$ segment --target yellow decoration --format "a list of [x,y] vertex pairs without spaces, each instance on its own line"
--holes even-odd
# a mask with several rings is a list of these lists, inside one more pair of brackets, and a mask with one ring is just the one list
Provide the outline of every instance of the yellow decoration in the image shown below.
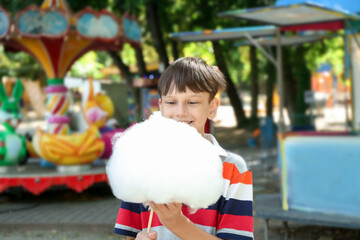
[[93,125],[99,128],[104,127],[107,120],[111,118],[114,112],[114,106],[112,100],[107,95],[100,93],[99,93],[94,96],[93,84],[93,80],[92,77],[89,77],[89,94],[83,110],[83,114],[84,118],[88,124],[89,125]]
[[106,119],[108,120],[109,119],[113,116],[114,112],[114,106],[112,101],[110,97],[109,96],[102,93],[97,93],[95,97],[95,102],[99,105],[101,109],[107,113]]
[[39,158],[39,156],[37,152],[35,150],[31,141],[26,141],[26,148],[28,153],[30,157],[37,158]]
[[44,159],[55,164],[60,165],[71,165],[88,164],[94,161],[99,158],[102,154],[105,146],[103,141],[98,130],[95,126],[92,126],[82,133],[76,133],[68,135],[64,135],[44,133],[39,127],[34,135],[33,142],[33,146],[38,154]]

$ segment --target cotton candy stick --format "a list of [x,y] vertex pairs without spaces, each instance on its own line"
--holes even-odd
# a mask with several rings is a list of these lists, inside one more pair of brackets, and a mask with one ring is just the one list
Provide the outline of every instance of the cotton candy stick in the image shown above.
[[151,228],[152,221],[153,217],[153,212],[154,212],[152,208],[151,208],[148,222],[147,233],[149,233]]

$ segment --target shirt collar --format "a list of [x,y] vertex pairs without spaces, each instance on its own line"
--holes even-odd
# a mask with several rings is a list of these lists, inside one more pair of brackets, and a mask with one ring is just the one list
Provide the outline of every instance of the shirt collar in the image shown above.
[[204,134],[204,138],[211,142],[215,147],[216,148],[219,155],[219,156],[223,156],[226,157],[228,155],[225,150],[221,147],[213,135],[209,134]]

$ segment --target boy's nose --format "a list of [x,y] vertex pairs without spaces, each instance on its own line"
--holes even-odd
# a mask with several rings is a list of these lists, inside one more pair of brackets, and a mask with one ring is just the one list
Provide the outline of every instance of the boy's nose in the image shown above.
[[186,105],[184,104],[178,104],[177,113],[177,115],[181,116],[185,116],[187,113]]

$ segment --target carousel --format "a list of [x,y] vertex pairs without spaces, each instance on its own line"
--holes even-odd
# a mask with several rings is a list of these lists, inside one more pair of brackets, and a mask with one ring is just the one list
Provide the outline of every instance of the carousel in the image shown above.
[[[29,54],[37,60],[43,68],[47,76],[46,99],[46,128],[38,126],[30,141],[20,134],[16,133],[16,129],[21,120],[19,102],[24,90],[22,83],[18,80],[12,90],[11,96],[6,92],[4,86],[0,83],[0,122],[5,130],[0,133],[0,193],[15,187],[21,187],[36,195],[54,186],[65,186],[77,192],[82,192],[94,184],[108,181],[105,171],[106,160],[112,152],[111,139],[114,134],[125,129],[107,128],[104,123],[114,114],[114,106],[110,97],[102,93],[95,94],[93,88],[92,77],[89,75],[89,94],[82,111],[83,117],[86,121],[87,129],[81,132],[71,132],[69,125],[70,119],[68,112],[71,101],[68,93],[68,89],[64,84],[64,77],[74,62],[89,51],[120,50],[124,43],[128,42],[134,47],[140,47],[140,28],[135,16],[130,16],[126,14],[120,19],[107,10],[96,11],[88,7],[73,15],[65,0],[45,0],[40,7],[32,5],[20,11],[12,18],[7,10],[0,6],[0,43],[4,45],[5,51],[23,51]],[[48,162],[51,167],[40,166],[42,161]],[[19,167],[19,163],[26,163]],[[31,161],[26,160],[31,156]]]

